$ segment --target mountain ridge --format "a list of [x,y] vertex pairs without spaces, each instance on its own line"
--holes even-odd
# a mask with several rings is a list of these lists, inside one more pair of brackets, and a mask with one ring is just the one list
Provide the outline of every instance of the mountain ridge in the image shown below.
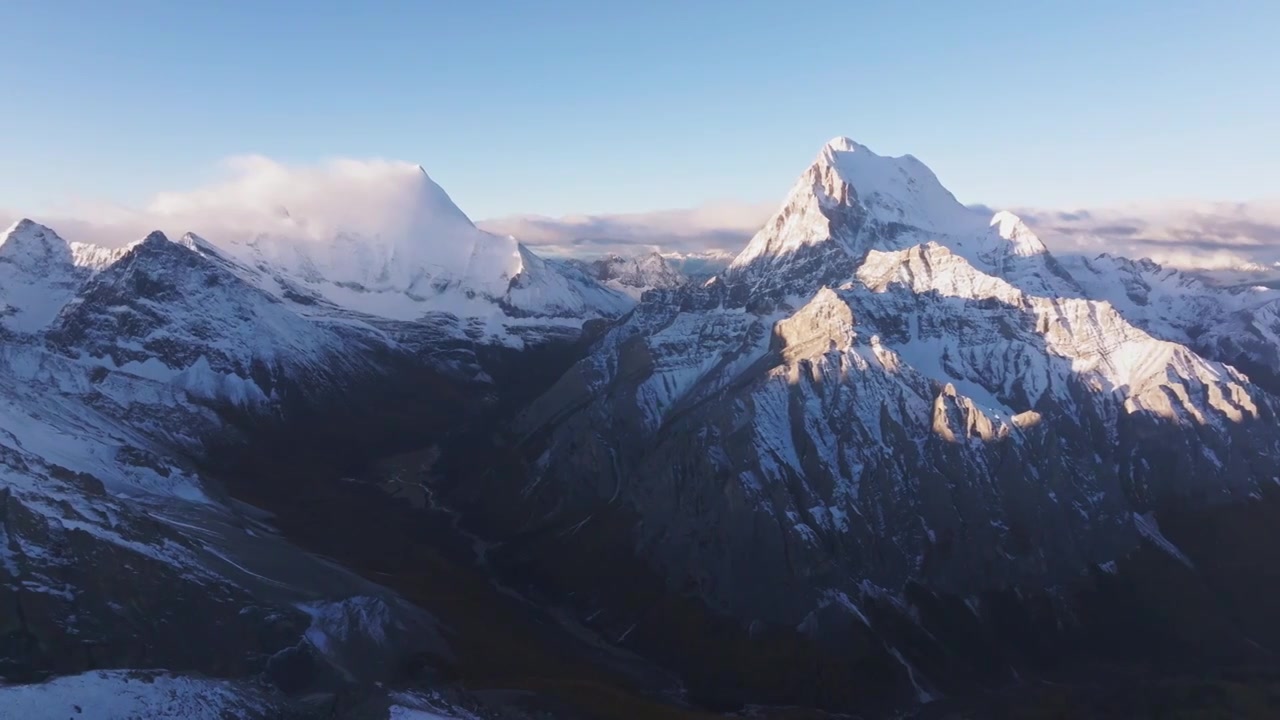
[[[379,219],[340,207],[321,225],[308,207],[272,208],[264,228],[219,239],[154,233],[116,252],[72,244],[28,221],[10,230],[0,252],[6,342],[0,361],[0,599],[27,609],[0,631],[25,640],[0,653],[4,677],[81,676],[77,633],[89,629],[107,664],[265,678],[284,694],[398,682],[397,664],[447,666],[460,638],[431,614],[514,600],[530,624],[576,637],[575,654],[633,668],[641,657],[681,676],[673,694],[707,708],[772,703],[883,713],[1059,670],[1048,657],[1088,663],[1121,645],[1144,663],[1168,649],[1138,639],[1202,640],[1214,658],[1280,658],[1280,631],[1249,598],[1247,578],[1215,562],[1212,530],[1235,543],[1241,567],[1265,567],[1270,557],[1221,518],[1254,532],[1280,494],[1280,383],[1280,292],[1217,289],[1152,263],[1118,258],[1058,258],[1016,214],[966,209],[917,158],[885,158],[838,137],[802,172],[776,213],[721,273],[690,282],[657,254],[592,263],[543,259],[521,242],[480,232],[419,166],[397,167]],[[159,638],[133,656],[115,629],[137,625],[137,587],[150,594],[139,607],[181,627],[210,654]],[[424,609],[307,551],[348,558],[432,606]],[[461,597],[444,596],[454,554],[470,563]],[[1144,603],[1162,608],[1143,624],[1122,622]],[[215,617],[232,632],[216,636],[200,618]],[[555,654],[513,660],[530,668]],[[77,602],[88,617],[68,625]]]

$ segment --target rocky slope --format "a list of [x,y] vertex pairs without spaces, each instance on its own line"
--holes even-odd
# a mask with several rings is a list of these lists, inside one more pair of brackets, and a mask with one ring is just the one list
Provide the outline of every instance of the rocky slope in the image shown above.
[[[448,651],[433,618],[390,592],[300,550],[263,521],[262,514],[228,500],[222,486],[189,461],[224,424],[215,412],[174,384],[82,364],[38,346],[9,343],[0,364],[0,403],[4,429],[0,434],[0,604],[9,609],[0,627],[0,673],[6,680],[26,682],[103,668],[161,669],[224,678],[261,678],[289,690],[333,690],[347,684],[392,679],[395,658],[425,651],[444,658]],[[24,700],[13,698],[2,688],[0,706]],[[105,688],[89,713],[102,712]]]
[[428,442],[502,399],[498,384],[515,352],[573,340],[585,320],[618,315],[632,301],[583,275],[547,263],[516,243],[479,232],[420,171],[408,179],[409,217],[389,254],[371,240],[342,236],[329,248],[302,238],[217,243],[190,234],[174,242],[158,232],[116,250],[69,243],[50,229],[24,219],[0,236],[0,283],[5,341],[0,357],[0,605],[13,610],[0,616],[0,679],[24,683],[62,676],[49,684],[0,689],[0,707],[53,709],[53,700],[93,716],[188,716],[197,709],[215,716],[319,717],[351,705],[351,717],[385,717],[396,710],[466,717],[443,680],[423,682],[421,673],[450,665],[455,657],[440,620],[388,589],[304,550],[282,534],[270,515],[231,496],[306,499],[288,479],[310,472],[314,490],[340,481],[340,473],[410,444]]

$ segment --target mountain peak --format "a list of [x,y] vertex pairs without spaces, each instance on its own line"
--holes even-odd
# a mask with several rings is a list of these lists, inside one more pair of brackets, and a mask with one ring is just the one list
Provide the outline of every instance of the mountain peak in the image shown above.
[[410,207],[414,222],[437,226],[443,223],[474,229],[474,225],[470,218],[457,206],[442,186],[435,182],[422,165],[415,165],[416,174],[415,179],[417,184],[412,188],[416,195],[412,200]]
[[169,263],[175,261],[185,262],[203,257],[192,244],[182,241],[172,241],[161,231],[157,230],[149,233],[143,238],[115,251],[119,255],[118,260],[127,265],[158,263]]
[[153,245],[159,243],[166,243],[170,242],[166,235],[161,231],[157,230],[149,233],[141,242],[142,245]]
[[1041,255],[1048,252],[1047,248],[1035,233],[1014,213],[1002,210],[994,214],[990,222],[991,231],[999,238],[1008,241],[1010,253],[1019,256]]
[[[266,232],[247,232],[233,239],[213,238],[211,244],[223,258],[251,266],[269,264],[307,284],[327,286],[328,298],[339,304],[368,293],[406,293],[418,297],[435,296],[442,288],[461,283],[483,295],[500,296],[511,278],[521,268],[515,240],[500,238],[481,231],[419,164],[397,162],[354,168],[361,175],[321,202],[310,199],[289,204],[286,216]],[[209,255],[205,243],[182,241],[184,245]],[[415,301],[408,312],[420,312]],[[370,307],[386,305],[377,300]]]
[[22,236],[37,235],[43,234],[56,236],[53,230],[28,218],[22,218],[15,222],[4,231],[3,238],[6,242],[11,238]]
[[50,262],[71,265],[71,253],[68,243],[51,229],[24,217],[12,225],[0,237],[0,258],[28,269],[40,269]]
[[948,231],[960,224],[972,224],[972,215],[938,179],[926,165],[911,155],[894,157],[879,155],[865,146],[843,136],[826,143],[815,164],[816,169],[830,173],[851,191],[846,202],[857,202],[867,211],[869,218],[884,223],[896,223],[931,231]]
[[867,148],[846,136],[837,136],[826,143],[824,147],[824,151],[839,152],[854,152],[860,150],[867,150]]
[[6,329],[26,333],[37,332],[46,326],[74,293],[82,278],[82,273],[75,267],[70,245],[49,228],[24,218],[9,227],[0,237],[0,322]]
[[984,233],[983,217],[962,205],[925,164],[912,156],[885,157],[843,135],[826,143],[811,166],[801,175],[784,204],[732,263],[731,268],[743,268],[763,261],[772,266],[780,258],[809,253],[834,239],[847,255],[857,258],[867,249],[863,244],[875,237],[880,245],[904,234],[946,235]]

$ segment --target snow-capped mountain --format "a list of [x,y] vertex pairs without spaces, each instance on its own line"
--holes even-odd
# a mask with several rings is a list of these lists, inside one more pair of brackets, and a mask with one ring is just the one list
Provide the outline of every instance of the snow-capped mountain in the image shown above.
[[[912,585],[971,599],[1009,587],[1048,587],[1074,582],[1151,544],[1179,563],[1187,558],[1161,535],[1153,512],[1172,507],[1248,502],[1269,492],[1280,468],[1275,398],[1230,363],[1245,355],[1273,362],[1276,344],[1267,293],[1223,293],[1147,263],[1105,259],[1063,263],[1012,213],[983,216],[958,202],[924,164],[912,157],[883,157],[843,137],[825,146],[775,214],[725,271],[703,285],[653,292],[512,424],[527,459],[526,472],[492,477],[465,496],[511,535],[560,528],[552,553],[625,541],[645,571],[740,622],[813,628],[838,607],[880,639],[869,653],[899,668],[899,681],[923,698],[931,685],[895,629],[867,618],[890,597],[925,634],[924,622],[901,594]],[[1244,329],[1204,327],[1222,317],[1237,317]],[[565,589],[596,597],[604,590],[585,581]],[[513,507],[492,508],[498,494],[520,499]]]
[[[420,166],[404,166],[391,178],[379,178],[376,189],[385,212],[373,218],[334,211],[315,217],[281,208],[253,229],[221,229],[215,238],[189,234],[177,242],[214,261],[236,276],[306,315],[324,314],[326,308],[392,321],[415,321],[441,315],[484,320],[492,331],[491,340],[502,341],[505,326],[552,325],[570,327],[592,317],[615,317],[633,304],[625,293],[605,290],[597,283],[556,263],[547,263],[511,237],[501,237],[479,230]],[[65,241],[50,229],[24,219],[5,232],[0,258],[5,270],[9,325],[23,331],[35,331],[47,324],[84,280],[122,260],[139,242],[115,249]]]
[[260,472],[280,487],[251,488],[254,496],[278,497],[302,459],[317,458],[318,476],[344,460],[427,440],[472,416],[506,390],[495,385],[516,351],[574,338],[585,321],[621,315],[634,301],[580,272],[544,261],[514,240],[482,233],[419,168],[396,187],[398,214],[381,217],[373,235],[307,225],[307,218],[281,213],[279,224],[245,240],[235,235],[212,240],[190,233],[174,241],[158,232],[118,249],[67,242],[51,229],[23,219],[0,236],[0,316],[5,342],[0,357],[0,603],[19,610],[0,620],[0,681],[26,682],[64,675],[49,685],[0,689],[0,707],[73,707],[79,697],[131,716],[163,715],[307,716],[308,693],[358,687],[382,710],[470,716],[410,688],[395,694],[387,683],[404,683],[405,661],[419,668],[452,655],[434,617],[389,590],[301,549],[266,521],[271,515],[231,500],[226,479],[241,483],[255,453],[272,458]]
[[7,330],[25,333],[36,332],[44,328],[70,299],[88,274],[77,267],[69,245],[52,231],[29,220],[22,220],[7,229],[0,238],[0,321]]
[[307,377],[312,385],[367,371],[374,354],[408,352],[396,339],[425,332],[436,339],[520,347],[575,333],[586,319],[620,316],[635,302],[627,293],[604,285],[578,269],[547,262],[519,243],[478,230],[421,168],[414,168],[382,192],[392,194],[394,213],[359,225],[360,233],[342,226],[319,225],[281,209],[273,224],[255,235],[211,240],[189,233],[175,242],[158,233],[123,247],[110,249],[66,241],[50,229],[25,219],[6,231],[0,243],[0,323],[13,332],[42,335],[61,352],[89,363],[169,382],[206,397],[253,403],[269,401],[282,377]]
[[655,251],[649,253],[630,256],[611,254],[591,261],[574,259],[566,262],[586,272],[597,281],[638,301],[646,290],[675,288],[686,282],[685,276],[671,266],[663,255]]
[[11,331],[27,334],[44,330],[89,277],[123,257],[132,246],[110,249],[82,243],[68,243],[51,229],[27,219],[22,219],[11,226],[0,235],[0,324]]
[[674,252],[664,253],[663,257],[672,268],[689,278],[705,279],[724,270],[732,261],[736,257],[736,253],[720,250],[711,250],[696,252]]
[[725,275],[753,286],[792,282],[822,282],[825,274],[834,282],[846,279],[850,261],[858,261],[869,249],[900,250],[931,240],[944,245],[982,271],[1005,278],[1026,290],[1051,295],[1076,291],[1074,282],[1021,219],[1005,211],[988,217],[959,203],[924,164],[910,155],[899,158],[882,157],[844,137],[829,142],[794,186],[782,207],[730,265]]
[[[0,291],[8,308],[4,348],[0,355],[0,602],[12,610],[1,619],[0,678],[14,682],[71,674],[49,686],[0,688],[0,707],[38,718],[69,697],[79,698],[90,714],[118,712],[130,716],[230,712],[237,716],[274,716],[297,709],[280,691],[247,679],[276,676],[290,662],[308,664],[312,683],[389,680],[382,667],[354,657],[374,644],[390,657],[423,652],[446,653],[431,617],[389,591],[308,554],[227,497],[225,487],[200,468],[214,448],[227,446],[240,432],[219,409],[241,404],[274,418],[283,388],[321,396],[379,369],[396,345],[368,324],[307,318],[253,285],[191,238],[174,243],[157,232],[116,252],[69,244],[50,229],[24,220],[6,231],[0,250]],[[98,668],[165,669],[140,679],[125,672],[77,675]],[[241,678],[236,681],[205,680],[208,676]],[[197,673],[193,680],[172,673]]]
[[367,315],[399,321],[412,321],[439,314],[483,319],[493,340],[504,340],[506,326],[528,325],[531,318],[541,319],[543,324],[571,326],[591,317],[617,316],[631,305],[624,294],[604,291],[596,284],[544,261],[512,238],[494,235],[478,229],[421,167],[404,167],[382,190],[387,211],[378,218],[355,217],[344,223],[320,222],[282,207],[268,225],[249,233],[205,240],[210,247],[249,272],[255,282],[270,294],[308,304],[321,303]]

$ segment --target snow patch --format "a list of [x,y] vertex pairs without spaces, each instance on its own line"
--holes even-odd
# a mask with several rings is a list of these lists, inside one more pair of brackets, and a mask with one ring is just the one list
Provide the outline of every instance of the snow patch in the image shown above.
[[146,718],[150,720],[223,720],[229,717],[248,719],[274,717],[276,708],[268,692],[246,682],[218,680],[168,674],[156,671],[112,670],[60,677],[38,684],[0,686],[0,717],[27,720],[63,720],[70,717],[79,720],[122,720],[126,718]]
[[1174,558],[1191,569],[1195,567],[1191,560],[1175,545],[1161,533],[1154,512],[1140,513],[1132,513],[1135,526],[1141,535]]

